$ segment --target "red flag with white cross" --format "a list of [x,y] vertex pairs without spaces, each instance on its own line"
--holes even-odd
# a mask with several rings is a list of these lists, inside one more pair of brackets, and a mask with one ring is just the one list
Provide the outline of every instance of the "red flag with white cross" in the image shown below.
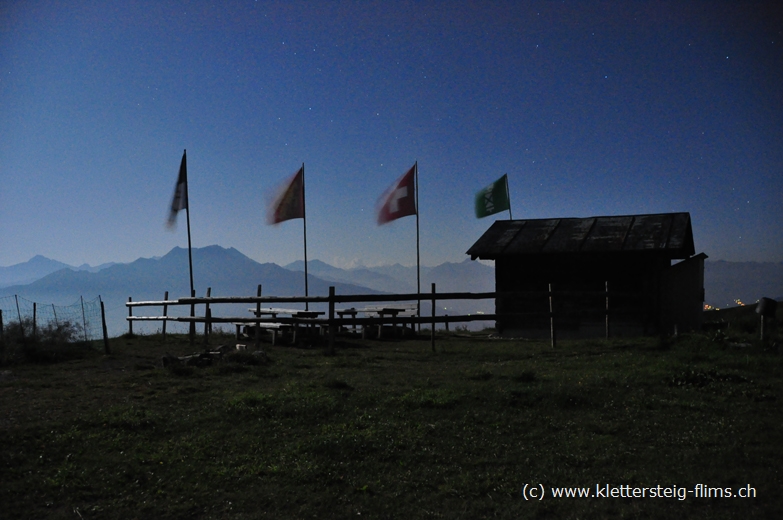
[[381,225],[405,216],[413,215],[417,215],[415,187],[415,164],[410,170],[401,177],[389,188],[382,194],[378,201],[378,210],[377,223]]

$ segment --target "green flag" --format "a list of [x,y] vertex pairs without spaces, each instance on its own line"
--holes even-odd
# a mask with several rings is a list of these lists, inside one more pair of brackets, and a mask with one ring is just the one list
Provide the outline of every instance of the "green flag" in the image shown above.
[[482,218],[506,210],[510,210],[510,204],[508,190],[507,174],[504,174],[501,178],[478,192],[475,199],[475,212],[477,218]]

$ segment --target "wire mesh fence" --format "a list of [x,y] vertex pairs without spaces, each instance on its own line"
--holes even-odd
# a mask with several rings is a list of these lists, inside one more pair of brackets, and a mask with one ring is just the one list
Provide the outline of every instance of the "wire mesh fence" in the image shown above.
[[0,334],[13,324],[20,326],[24,334],[34,336],[38,330],[57,329],[66,324],[78,330],[76,340],[88,342],[103,339],[101,307],[101,300],[99,296],[92,300],[81,299],[70,305],[59,305],[35,302],[16,295],[0,296]]

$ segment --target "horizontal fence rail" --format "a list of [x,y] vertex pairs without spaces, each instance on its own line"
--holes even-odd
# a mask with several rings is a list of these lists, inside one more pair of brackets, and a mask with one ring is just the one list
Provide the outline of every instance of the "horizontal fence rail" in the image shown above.
[[[206,304],[249,303],[328,303],[332,301],[336,303],[354,303],[363,302],[367,303],[395,301],[399,302],[420,300],[425,301],[431,301],[433,293],[409,293],[403,294],[353,295],[336,295],[332,298],[325,296],[302,297],[298,296],[226,297],[185,297],[174,300],[148,301],[129,302],[125,304],[130,307],[141,306],[146,306]],[[483,293],[435,293],[438,300],[471,299],[488,299],[495,298],[497,294],[504,293],[487,292]]]
[[[245,323],[249,324],[264,323],[338,325],[360,325],[367,324],[371,325],[401,323],[427,324],[432,323],[455,323],[475,321],[494,321],[498,316],[494,314],[478,314],[458,316],[437,315],[433,318],[425,316],[399,316],[395,319],[388,317],[373,317],[351,318],[336,317],[331,320],[326,318],[278,317],[223,317],[215,316],[208,318],[204,316],[183,316],[179,317],[167,316],[130,316],[125,319],[131,321],[167,321],[188,323],[190,322],[201,323],[209,321],[211,323]],[[503,314],[504,318],[515,314]]]

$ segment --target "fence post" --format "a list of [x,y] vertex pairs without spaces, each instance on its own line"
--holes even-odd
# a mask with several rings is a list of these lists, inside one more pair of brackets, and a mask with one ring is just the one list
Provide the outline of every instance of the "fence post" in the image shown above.
[[211,329],[211,309],[207,306],[205,314],[204,337],[204,344],[206,347],[209,343],[209,336]]
[[[189,343],[192,347],[195,342],[195,324],[196,324],[195,320],[191,320],[189,328]],[[195,304],[192,302],[191,307],[190,317],[193,318],[195,317]],[[196,295],[195,290],[191,290],[191,297],[195,299]]]
[[334,319],[335,309],[335,287],[330,285],[329,290],[328,315],[328,328],[329,338],[328,336],[329,353],[332,354],[334,353],[335,325]]
[[54,304],[52,304],[53,313],[55,322],[57,328],[59,328],[59,325],[56,314],[56,309]]
[[550,317],[550,330],[551,344],[552,348],[556,348],[556,334],[554,317],[553,302],[553,296],[552,285],[551,282],[548,286],[549,313]]
[[[128,320],[128,335],[131,336],[133,335],[133,325],[132,327],[133,322],[132,320]],[[132,318],[132,311],[133,307],[132,306],[128,306],[128,316]],[[128,296],[128,303],[132,303],[132,298]]]
[[436,300],[435,296],[436,292],[436,284],[433,282],[431,285],[432,300],[431,301],[431,316],[432,320],[431,325],[431,346],[432,352],[435,352],[435,322]]
[[[163,316],[164,318],[162,326],[162,334],[164,341],[166,336],[167,322],[167,309],[168,305],[164,303],[163,308]],[[168,301],[169,292],[165,290],[164,297],[164,301]]]
[[1,308],[0,311],[0,342],[2,342],[4,338],[3,323],[3,313]]
[[[260,347],[260,322],[256,322],[254,329],[255,348],[257,351]],[[256,305],[256,311],[255,315],[257,319],[260,318],[260,308],[261,302],[257,300]],[[262,286],[260,283],[257,287],[257,297],[260,298],[262,294]]]
[[37,303],[33,301],[33,314],[32,333],[32,337],[34,341],[36,339],[37,311]]
[[609,287],[609,283],[607,280],[605,283],[605,331],[607,341],[610,337],[610,304]]
[[84,339],[86,343],[88,341],[87,336],[87,328],[86,317],[85,313],[84,306],[83,296],[80,296],[83,318],[83,327]]
[[110,355],[110,349],[107,331],[107,328],[105,314],[104,301],[100,300],[102,327],[104,343],[105,353]]
[[18,301],[18,295],[14,295],[16,303],[17,311],[19,321],[20,329],[20,333],[23,340],[24,338],[24,328]]
[[[205,345],[207,341],[206,336],[212,332],[211,327],[211,321],[206,319],[207,315],[211,317],[210,305],[208,301],[205,306],[205,322],[204,327]],[[208,287],[206,294],[206,298],[211,298],[211,287]]]

